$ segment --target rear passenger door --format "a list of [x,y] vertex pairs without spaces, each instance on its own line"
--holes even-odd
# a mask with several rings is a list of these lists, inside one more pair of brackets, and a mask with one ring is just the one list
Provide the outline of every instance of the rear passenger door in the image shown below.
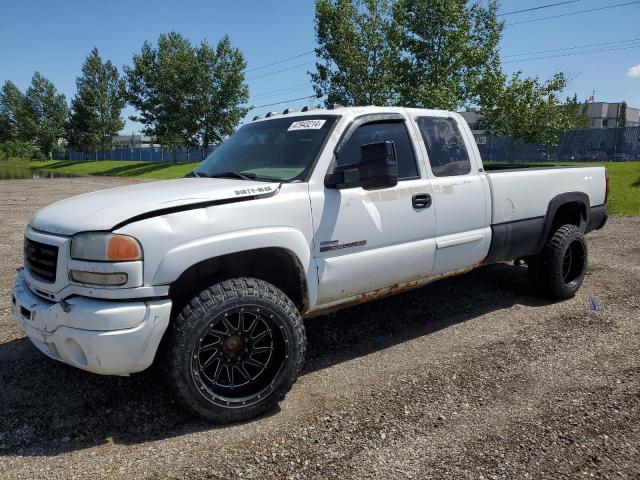
[[470,157],[478,151],[467,147],[472,140],[460,126],[455,117],[417,116],[415,120],[424,144],[424,151],[431,174],[431,182],[433,190],[433,204],[436,216],[436,250],[433,274],[453,271],[479,263],[487,256],[491,238],[488,196],[490,195],[485,176],[478,171],[479,159]]

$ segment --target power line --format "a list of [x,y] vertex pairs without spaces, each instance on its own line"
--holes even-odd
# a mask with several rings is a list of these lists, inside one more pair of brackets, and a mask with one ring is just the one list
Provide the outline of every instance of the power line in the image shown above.
[[312,85],[308,84],[301,87],[289,89],[286,93],[282,92],[276,93],[258,98],[254,97],[250,98],[250,101],[269,101],[269,99],[280,96],[284,94],[290,95],[290,94],[295,92],[302,93],[303,89],[308,91],[311,90],[311,86]]
[[497,14],[497,16],[503,16],[515,14],[548,8],[567,4],[576,3],[583,0],[567,0],[569,1],[564,1],[556,3],[535,7],[519,10],[503,13]]
[[285,100],[278,102],[267,104],[252,107],[251,110],[278,105],[291,102],[296,101],[314,98],[320,98],[316,95],[309,95],[311,96],[307,96],[291,99]]
[[546,59],[553,58],[566,57],[570,56],[587,54],[613,51],[633,49],[634,48],[640,48],[640,44],[636,45],[612,48],[592,50],[579,52],[573,52],[561,54],[529,58],[514,60],[510,60],[502,63],[504,64],[509,63]]
[[[508,23],[504,26],[509,26],[536,22],[580,14],[598,11],[632,5],[640,3],[640,0],[601,7],[583,10],[556,15],[531,19]],[[498,14],[498,16],[503,16],[531,11],[543,9],[583,1],[581,0],[567,0],[565,1],[519,10]],[[263,69],[314,53],[316,50],[311,50],[280,60],[276,61],[247,70],[247,73]],[[293,66],[259,75],[245,79],[248,81],[262,78],[291,70],[315,63],[312,61],[299,64]],[[277,91],[285,91],[289,89],[281,89]],[[581,47],[572,47],[568,49],[580,48]],[[545,51],[535,53],[546,53]],[[275,91],[266,93],[277,93]],[[256,95],[259,97],[263,95]]]
[[279,92],[286,91],[291,88],[299,87],[300,86],[309,84],[309,82],[306,82],[294,85],[277,89],[259,93],[254,96],[261,96],[273,93]]
[[640,4],[640,1],[633,1],[631,2],[623,3],[602,7],[572,12],[553,16],[543,17],[515,22],[505,24],[505,26],[511,26],[521,24],[531,23],[540,21],[559,18],[569,16],[603,10],[636,4]]
[[311,50],[306,52],[290,57],[257,67],[246,70],[246,74],[247,73],[263,69],[268,67],[287,62],[288,61],[308,55],[315,52],[315,50]]
[[274,71],[249,78],[247,78],[247,81],[261,78],[288,71],[304,66],[316,63],[313,61],[310,62],[307,62],[289,67],[284,69]]
[[515,57],[519,56],[534,55],[546,53],[550,53],[576,49],[583,48],[594,47],[617,44],[634,42],[640,40],[640,38],[634,38],[636,39],[623,40],[610,42],[596,43],[569,47],[557,49],[544,50],[540,51],[504,55],[503,58]]

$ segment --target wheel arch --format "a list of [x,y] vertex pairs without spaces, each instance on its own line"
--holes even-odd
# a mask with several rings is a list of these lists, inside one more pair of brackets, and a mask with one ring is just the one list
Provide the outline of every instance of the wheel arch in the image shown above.
[[200,260],[187,267],[171,284],[168,294],[174,303],[174,312],[180,311],[183,307],[192,297],[212,284],[233,278],[244,277],[256,278],[272,284],[288,296],[301,312],[308,308],[309,302],[309,294],[305,269],[297,255],[290,250],[280,247],[263,247],[215,256]]
[[567,192],[554,196],[549,203],[544,220],[543,230],[537,245],[536,252],[540,251],[554,231],[554,227],[566,224],[571,224],[577,226],[584,234],[589,224],[590,202],[588,195],[583,192]]

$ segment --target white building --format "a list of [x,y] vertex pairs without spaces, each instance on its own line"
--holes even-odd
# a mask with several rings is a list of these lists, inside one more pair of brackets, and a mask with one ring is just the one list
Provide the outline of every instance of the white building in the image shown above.
[[145,148],[152,147],[160,145],[153,144],[152,137],[147,135],[130,133],[132,134],[121,134],[113,137],[113,148]]

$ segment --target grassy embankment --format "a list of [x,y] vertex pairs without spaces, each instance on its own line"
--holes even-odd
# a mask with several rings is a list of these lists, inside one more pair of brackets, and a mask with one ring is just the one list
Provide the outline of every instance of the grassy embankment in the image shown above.
[[20,161],[14,160],[5,164],[59,172],[77,176],[118,176],[154,179],[170,179],[182,177],[195,168],[199,163],[165,163],[130,161],[67,161],[63,160],[43,161]]
[[[154,179],[169,179],[182,177],[196,167],[198,163],[179,164],[130,161],[86,161],[82,162],[62,161],[16,161],[4,164],[28,166],[27,167],[61,172],[79,176],[95,175],[100,176],[121,176]],[[626,215],[640,215],[640,162],[619,162],[615,163],[604,163],[610,176],[611,193],[608,204],[608,208],[611,213]],[[571,162],[562,162],[563,165]]]

